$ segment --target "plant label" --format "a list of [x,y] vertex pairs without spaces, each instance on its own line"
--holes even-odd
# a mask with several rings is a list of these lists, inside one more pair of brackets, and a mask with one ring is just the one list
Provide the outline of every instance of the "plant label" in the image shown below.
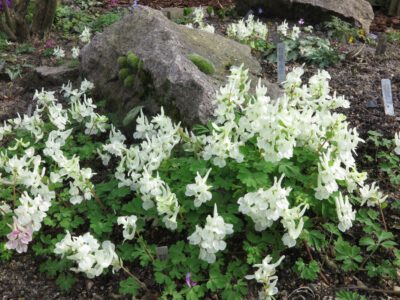
[[391,81],[388,79],[382,79],[381,81],[383,98],[384,110],[386,115],[393,116],[395,115],[394,111],[392,94]]
[[160,246],[162,247],[157,247],[156,250],[156,254],[158,259],[162,261],[164,261],[168,259],[168,247],[166,246]]
[[278,83],[280,84],[286,80],[286,76],[285,63],[286,57],[285,48],[285,44],[281,42],[277,44],[277,65],[278,79]]

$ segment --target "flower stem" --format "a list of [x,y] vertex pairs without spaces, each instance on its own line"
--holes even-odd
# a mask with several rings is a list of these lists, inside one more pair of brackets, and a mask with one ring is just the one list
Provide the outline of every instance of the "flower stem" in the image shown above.
[[147,255],[148,255],[152,262],[153,264],[155,261],[155,260],[151,253],[150,252],[145,242],[144,241],[143,237],[139,234],[138,235],[138,240],[141,245],[144,249]]
[[125,267],[121,265],[121,269],[129,276],[135,280],[141,287],[143,289],[147,291],[148,291],[148,289],[145,283],[144,283],[140,280]]
[[105,206],[101,200],[97,195],[93,187],[91,185],[90,190],[95,200],[100,206],[103,210],[107,210]]
[[378,203],[381,216],[382,221],[384,228],[385,231],[388,231],[387,225],[385,219],[385,218],[381,205],[381,203]]

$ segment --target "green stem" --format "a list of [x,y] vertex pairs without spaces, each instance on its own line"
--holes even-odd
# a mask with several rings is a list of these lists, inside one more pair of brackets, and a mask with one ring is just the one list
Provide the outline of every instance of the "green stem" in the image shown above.
[[143,289],[147,291],[148,291],[148,289],[146,285],[146,284],[141,281],[125,267],[122,265],[121,264],[121,269],[129,276],[135,280],[141,287]]
[[138,240],[140,244],[144,249],[147,255],[148,255],[152,262],[153,264],[155,261],[155,260],[151,253],[150,252],[145,242],[144,241],[143,237],[138,233],[137,232],[138,238]]

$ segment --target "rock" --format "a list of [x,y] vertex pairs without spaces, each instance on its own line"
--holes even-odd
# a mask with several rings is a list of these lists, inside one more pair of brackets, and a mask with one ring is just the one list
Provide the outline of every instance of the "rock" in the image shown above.
[[236,4],[236,8],[239,14],[244,15],[251,9],[255,10],[262,8],[266,14],[276,17],[288,18],[291,19],[302,18],[308,21],[320,22],[328,20],[331,15],[335,15],[345,20],[360,24],[363,29],[368,33],[370,25],[374,18],[374,14],[371,4],[365,0],[275,0],[271,1],[267,0],[235,0]]
[[76,66],[72,68],[66,65],[57,66],[53,67],[49,66],[41,66],[34,69],[34,76],[36,76],[38,80],[42,82],[42,86],[60,86],[65,83],[69,81],[75,81],[79,74],[79,70]]
[[184,9],[179,7],[170,7],[166,8],[162,8],[161,10],[163,13],[167,18],[172,20],[181,19],[184,17]]
[[[92,41],[81,50],[81,66],[83,75],[95,84],[95,93],[103,99],[107,99],[109,106],[117,115],[116,119],[123,120],[128,112],[138,106],[143,106],[146,113],[155,114],[163,106],[167,114],[189,126],[199,122],[205,123],[211,118],[214,108],[212,104],[217,90],[226,80],[230,66],[244,64],[255,84],[261,72],[261,67],[259,63],[252,55],[249,47],[221,36],[175,24],[166,18],[163,13],[140,5],[134,12],[95,36]],[[132,88],[123,88],[123,82],[118,78],[119,68],[117,61],[119,57],[126,56],[129,51],[140,57],[145,76],[136,76]],[[210,61],[215,67],[215,72],[211,75],[207,75],[202,72],[189,60],[188,55],[193,53],[201,56]],[[279,91],[278,86],[267,83],[272,96],[276,96]]]

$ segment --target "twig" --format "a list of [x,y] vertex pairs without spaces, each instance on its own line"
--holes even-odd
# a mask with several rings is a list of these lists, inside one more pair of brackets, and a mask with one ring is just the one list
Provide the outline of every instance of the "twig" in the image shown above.
[[400,295],[400,291],[390,290],[379,289],[371,288],[360,286],[345,286],[343,287],[338,287],[334,289],[337,290],[346,290],[346,289],[350,290],[354,290],[354,289],[367,291],[381,293],[387,294],[391,294]]
[[[314,260],[312,255],[311,250],[307,242],[304,239],[304,245],[308,254],[309,258],[311,261]],[[320,271],[319,274],[322,280],[326,284],[329,286],[330,284],[328,280],[322,271]]]

